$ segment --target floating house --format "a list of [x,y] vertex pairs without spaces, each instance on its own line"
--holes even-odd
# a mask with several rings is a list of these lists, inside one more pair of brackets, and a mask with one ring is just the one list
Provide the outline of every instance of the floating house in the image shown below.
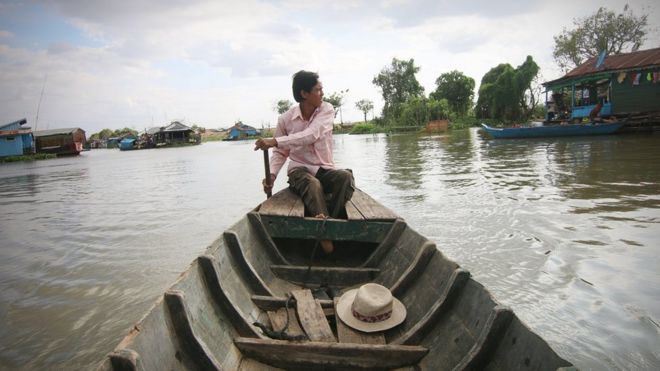
[[226,140],[234,140],[245,139],[259,135],[261,133],[253,127],[246,125],[239,121],[234,126],[230,128]]
[[51,153],[59,155],[77,155],[82,151],[86,141],[85,131],[79,128],[64,128],[60,129],[56,129],[35,131],[34,133],[37,153]]
[[19,156],[25,154],[29,154],[34,152],[34,140],[32,131],[30,127],[24,126],[27,122],[26,118],[0,126],[0,157],[15,156]]
[[119,143],[119,149],[123,151],[126,150],[131,150],[136,149],[136,148],[135,144],[136,140],[135,138],[124,138],[126,139],[122,139]]
[[174,121],[166,127],[157,127],[149,129],[146,133],[152,138],[156,146],[163,146],[177,144],[201,144],[201,137],[199,134],[195,133],[193,129],[177,121]]
[[645,127],[660,127],[660,48],[646,50],[608,56],[604,54],[590,59],[558,79],[543,84],[546,90],[546,122],[576,122],[588,117],[593,109],[600,103],[599,116],[625,120],[626,128]]

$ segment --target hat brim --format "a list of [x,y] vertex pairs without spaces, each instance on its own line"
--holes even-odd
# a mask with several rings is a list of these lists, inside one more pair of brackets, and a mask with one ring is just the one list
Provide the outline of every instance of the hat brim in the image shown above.
[[375,332],[387,330],[396,326],[403,322],[406,316],[406,308],[399,300],[393,297],[393,302],[392,315],[387,320],[371,323],[361,321],[353,316],[351,308],[358,289],[352,289],[343,294],[338,301],[336,308],[337,310],[336,314],[343,323],[350,327],[363,332]]

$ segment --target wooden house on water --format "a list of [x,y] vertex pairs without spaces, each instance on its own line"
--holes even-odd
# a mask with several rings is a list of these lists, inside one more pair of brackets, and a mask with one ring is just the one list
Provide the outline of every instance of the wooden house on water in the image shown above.
[[60,129],[56,129],[35,131],[34,133],[37,153],[50,153],[60,155],[77,155],[82,151],[86,141],[85,131],[79,128],[64,128]]
[[27,122],[26,118],[0,126],[0,157],[17,156],[34,153],[34,142],[33,133],[30,127],[24,126]]
[[201,136],[195,132],[192,128],[185,125],[178,121],[174,121],[167,126],[150,128],[146,133],[150,136],[157,147],[170,145],[185,144],[201,144]]
[[625,121],[625,129],[650,128],[660,128],[660,48],[607,56],[604,54],[590,59],[558,79],[543,84],[546,90],[546,123],[555,123],[564,121],[576,122],[588,117],[597,104],[601,104],[599,116],[616,118]]

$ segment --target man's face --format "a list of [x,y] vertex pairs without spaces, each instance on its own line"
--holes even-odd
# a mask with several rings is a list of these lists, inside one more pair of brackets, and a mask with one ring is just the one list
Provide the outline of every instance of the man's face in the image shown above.
[[316,85],[312,88],[310,92],[302,91],[301,94],[307,103],[309,103],[318,108],[322,104],[323,100],[323,87],[321,81],[318,81]]

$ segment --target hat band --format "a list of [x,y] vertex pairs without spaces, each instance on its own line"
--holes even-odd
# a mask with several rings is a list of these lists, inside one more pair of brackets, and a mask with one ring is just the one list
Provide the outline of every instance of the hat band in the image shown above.
[[381,322],[386,320],[390,318],[392,313],[392,309],[384,313],[372,316],[366,316],[359,313],[355,310],[351,308],[352,314],[353,316],[363,322],[372,323]]

